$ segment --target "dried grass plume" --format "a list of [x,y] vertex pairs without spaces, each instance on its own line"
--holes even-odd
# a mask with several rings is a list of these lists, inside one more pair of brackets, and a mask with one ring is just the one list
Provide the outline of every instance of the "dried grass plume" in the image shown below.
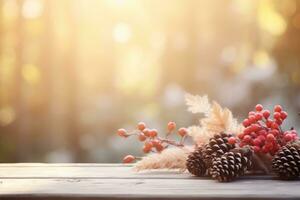
[[193,150],[191,149],[186,147],[184,148],[168,148],[164,150],[160,153],[151,154],[142,158],[142,160],[141,160],[135,164],[134,169],[136,171],[148,170],[153,169],[177,169],[182,170],[182,171],[186,169],[185,163],[189,153]]
[[192,137],[194,141],[197,145],[201,145],[207,142],[210,137],[217,133],[222,132],[226,132],[234,134],[237,134],[243,130],[242,125],[238,123],[236,119],[233,116],[231,111],[227,108],[223,108],[216,102],[211,103],[210,105],[207,95],[203,96],[187,94],[186,97],[186,103],[190,112],[195,113],[205,113],[205,117],[200,120],[200,126],[192,126],[188,128],[188,134]]
[[188,135],[192,137],[193,141],[199,146],[200,146],[206,143],[213,134],[213,133],[210,132],[203,128],[199,126],[191,126],[189,127],[188,128]]

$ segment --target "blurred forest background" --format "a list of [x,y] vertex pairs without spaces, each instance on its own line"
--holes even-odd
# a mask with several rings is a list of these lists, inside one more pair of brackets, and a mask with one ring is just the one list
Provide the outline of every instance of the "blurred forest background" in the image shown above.
[[184,92],[207,95],[230,109],[241,120],[256,103],[262,103],[268,107],[280,103],[290,113],[286,126],[300,128],[300,118],[296,115],[300,109],[300,1],[292,0],[145,0],[0,0],[0,162],[119,162],[127,152],[141,154],[134,140],[123,141],[114,134],[119,127],[134,128],[138,120],[164,131],[167,122],[172,119],[180,126],[187,126],[198,123],[198,116],[194,116],[187,112],[184,103]]

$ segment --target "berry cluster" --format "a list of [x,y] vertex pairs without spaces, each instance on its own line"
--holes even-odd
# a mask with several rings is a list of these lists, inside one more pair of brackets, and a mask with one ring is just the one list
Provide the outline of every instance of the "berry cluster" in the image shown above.
[[[187,129],[182,127],[177,130],[178,134],[181,138],[180,142],[178,142],[168,139],[169,135],[171,135],[176,129],[176,123],[174,122],[169,122],[167,125],[167,131],[165,137],[165,138],[160,137],[157,130],[148,128],[144,122],[139,122],[136,129],[131,132],[128,132],[124,129],[118,129],[117,134],[122,137],[126,138],[130,136],[137,136],[137,139],[144,144],[142,149],[144,153],[156,152],[159,153],[170,145],[173,145],[178,147],[182,147],[187,134]],[[132,162],[138,158],[132,155],[128,155],[124,157],[123,161],[124,163],[128,163]]]
[[287,117],[289,115],[284,111],[280,105],[274,106],[273,119],[271,117],[271,111],[264,109],[262,105],[257,104],[254,111],[249,112],[248,117],[243,122],[244,129],[243,133],[239,134],[238,137],[240,140],[240,146],[242,147],[246,145],[252,146],[254,151],[264,153],[269,153],[273,155],[283,146],[287,143],[298,139],[296,131],[292,129],[287,131],[283,131],[281,127],[282,124]]

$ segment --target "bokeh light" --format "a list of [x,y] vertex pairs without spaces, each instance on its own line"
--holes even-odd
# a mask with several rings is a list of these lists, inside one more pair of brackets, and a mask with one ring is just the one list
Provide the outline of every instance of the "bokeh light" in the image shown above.
[[198,123],[198,116],[191,116],[186,110],[184,103],[184,93],[205,94],[231,109],[238,119],[242,119],[255,104],[261,103],[268,107],[281,103],[290,114],[286,126],[298,128],[299,120],[297,113],[300,109],[300,0],[279,1],[275,0],[191,0],[187,1],[179,0],[35,0],[0,0],[0,161],[5,162],[118,162],[126,150],[139,155],[133,142],[123,144],[120,138],[116,137],[115,132],[119,127],[132,128],[139,121],[143,121],[163,132],[167,121],[175,121],[180,126],[189,126]]

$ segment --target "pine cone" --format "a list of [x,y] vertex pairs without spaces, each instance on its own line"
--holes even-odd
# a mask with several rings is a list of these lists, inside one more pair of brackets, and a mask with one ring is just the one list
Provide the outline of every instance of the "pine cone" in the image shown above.
[[203,148],[205,147],[198,147],[196,150],[189,155],[187,160],[186,162],[186,166],[189,172],[194,175],[199,177],[205,175],[205,174],[207,170],[204,160],[204,156],[203,153],[205,149]]
[[209,171],[209,172],[212,177],[212,178],[216,179],[221,182],[227,182],[231,181],[245,173],[245,171],[251,167],[252,151],[248,148],[236,148],[238,149],[234,149],[229,152],[225,153],[223,156],[214,158],[212,162],[212,166]]
[[232,136],[231,134],[227,134],[223,132],[222,132],[218,134],[215,134],[211,139],[210,137],[209,143],[205,145],[204,159],[206,163],[206,164],[209,168],[212,164],[212,159],[216,157],[222,156],[224,153],[228,152],[236,146],[228,143],[228,139]]
[[292,143],[294,144],[289,144],[285,146],[284,146],[277,152],[272,161],[272,167],[275,173],[282,179],[293,179],[297,178],[300,174],[300,145],[296,143]]

